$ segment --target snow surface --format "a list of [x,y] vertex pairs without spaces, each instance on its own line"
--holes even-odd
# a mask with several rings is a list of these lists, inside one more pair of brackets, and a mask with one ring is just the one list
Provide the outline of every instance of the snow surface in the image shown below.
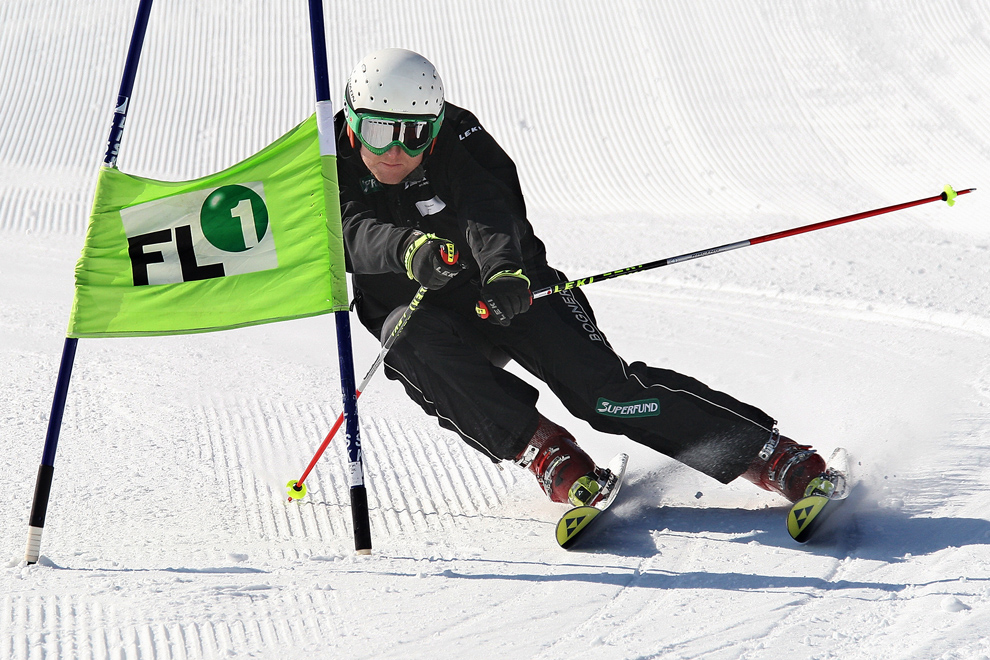
[[[371,557],[354,556],[341,442],[335,442],[308,482],[312,493],[300,504],[285,503],[284,483],[299,475],[340,410],[333,321],[328,317],[191,337],[81,341],[69,395],[39,565],[22,562],[28,517],[72,295],[73,278],[137,3],[133,0],[4,0],[0,5],[0,587],[0,658],[819,658],[990,658],[990,449],[990,189],[963,196],[952,210],[939,203],[587,287],[602,326],[622,355],[689,374],[771,412],[785,434],[829,452],[841,444],[854,452],[862,490],[835,533],[806,548],[791,543],[784,529],[785,502],[745,483],[721,485],[624,439],[604,436],[571,419],[548,393],[540,400],[543,413],[568,427],[601,463],[621,449],[632,455],[628,481],[611,523],[587,552],[566,553],[551,538],[561,507],[547,502],[527,473],[492,466],[409,403],[398,386],[378,377],[360,402],[375,549]],[[973,0],[611,2],[365,0],[327,5],[330,68],[338,103],[345,74],[363,54],[385,46],[413,47],[437,63],[452,101],[472,108],[519,165],[532,219],[555,264],[574,278],[939,193],[944,185],[987,188],[990,171],[990,3]],[[154,6],[119,163],[123,171],[163,179],[193,178],[221,169],[253,153],[312,112],[314,101],[306,3],[299,0],[175,0]],[[378,347],[355,322],[356,370],[363,375]]]

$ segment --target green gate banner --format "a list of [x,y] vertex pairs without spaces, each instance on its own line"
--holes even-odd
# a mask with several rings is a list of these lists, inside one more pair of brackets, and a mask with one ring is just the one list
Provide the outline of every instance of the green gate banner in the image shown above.
[[116,337],[185,334],[220,330],[347,310],[347,291],[335,159],[331,140],[319,141],[315,114],[263,150],[220,173],[185,182],[166,182],[136,177],[112,168],[101,169],[82,255],[77,264],[75,293],[68,331],[68,337]]

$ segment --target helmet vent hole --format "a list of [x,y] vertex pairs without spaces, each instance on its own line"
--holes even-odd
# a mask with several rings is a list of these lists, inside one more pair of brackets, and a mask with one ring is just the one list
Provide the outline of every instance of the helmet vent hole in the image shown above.
[[[365,112],[378,114],[382,116],[397,115],[432,115],[441,113],[444,106],[444,86],[436,69],[422,56],[403,49],[386,49],[365,57],[351,74],[344,100],[356,114],[355,108],[363,108]],[[414,80],[418,73],[420,80]]]

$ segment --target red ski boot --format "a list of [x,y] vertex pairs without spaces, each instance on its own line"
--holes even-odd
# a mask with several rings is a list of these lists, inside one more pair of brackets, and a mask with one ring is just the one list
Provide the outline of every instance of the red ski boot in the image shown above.
[[522,467],[527,468],[534,474],[544,491],[552,501],[580,506],[593,506],[601,496],[601,487],[607,474],[596,466],[590,457],[579,447],[571,434],[561,427],[541,416],[539,426],[526,447],[516,458],[515,462]]
[[764,489],[780,493],[793,503],[805,496],[805,492],[812,480],[826,473],[826,462],[809,446],[799,445],[791,439],[779,435],[775,429],[771,439],[745,472],[742,477]]

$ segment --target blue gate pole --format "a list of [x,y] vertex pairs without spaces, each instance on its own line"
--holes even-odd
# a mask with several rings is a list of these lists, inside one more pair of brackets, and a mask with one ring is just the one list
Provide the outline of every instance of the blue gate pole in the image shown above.
[[[54,469],[54,462],[78,340],[70,337],[65,340],[48,427],[41,465],[38,473],[29,522],[29,530],[25,558],[28,564],[36,564],[40,555],[40,546],[51,488]],[[108,140],[108,148],[103,161],[103,167],[115,167],[127,111],[153,0],[140,0]]]
[[29,529],[25,557],[27,564],[36,564],[39,558],[41,538],[44,526],[54,470],[54,460],[63,417],[67,394],[78,341],[74,338],[66,338],[64,345],[46,437],[42,460],[37,476],[35,489],[29,521]]
[[[371,554],[372,544],[367,495],[364,479],[363,461],[358,422],[356,385],[354,371],[349,312],[346,310],[335,312],[337,342],[349,468],[349,483],[356,554]],[[309,4],[317,106],[321,142],[334,140],[327,60],[325,30],[322,0],[309,0]]]

